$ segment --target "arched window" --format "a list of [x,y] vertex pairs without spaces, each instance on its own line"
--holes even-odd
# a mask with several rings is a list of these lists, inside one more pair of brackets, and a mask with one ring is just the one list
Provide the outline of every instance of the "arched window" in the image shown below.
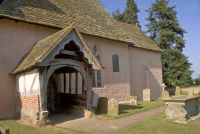
[[117,55],[112,55],[112,60],[113,68],[113,72],[119,72],[120,71],[119,66],[119,56]]

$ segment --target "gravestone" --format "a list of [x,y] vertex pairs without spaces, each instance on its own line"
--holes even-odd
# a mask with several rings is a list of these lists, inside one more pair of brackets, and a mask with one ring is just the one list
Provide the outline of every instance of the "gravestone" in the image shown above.
[[0,134],[10,134],[10,133],[9,129],[7,129],[0,125]]
[[113,98],[109,100],[108,103],[108,115],[112,116],[116,116],[119,115],[119,103],[117,99]]
[[91,118],[92,117],[94,112],[91,110],[84,109],[84,117],[87,118]]
[[150,89],[144,89],[143,92],[143,101],[151,102],[149,101],[151,101],[150,96]]
[[181,88],[178,86],[176,86],[175,96],[176,95],[177,96],[181,95]]
[[188,89],[188,95],[189,97],[194,96],[194,92],[191,88],[189,91]]
[[164,100],[169,99],[169,92],[167,91],[163,91],[162,96],[163,101]]
[[136,106],[137,104],[137,96],[131,96],[130,99],[130,105]]
[[194,89],[194,95],[199,95],[200,94],[200,90],[196,89],[195,91]]
[[95,112],[98,114],[107,114],[108,108],[108,98],[104,97],[102,97],[98,99],[97,111]]

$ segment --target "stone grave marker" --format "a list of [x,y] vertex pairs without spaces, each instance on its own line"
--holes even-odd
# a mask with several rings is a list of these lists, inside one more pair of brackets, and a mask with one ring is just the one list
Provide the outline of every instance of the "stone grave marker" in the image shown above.
[[194,96],[194,91],[195,90],[191,89],[189,90],[188,91],[188,96],[190,97]]
[[169,99],[169,92],[167,91],[163,91],[162,96],[163,101],[164,100]]
[[107,114],[108,108],[108,98],[104,97],[102,97],[98,99],[97,111],[95,112],[98,114]]
[[178,85],[176,88],[175,95],[177,96],[181,95],[181,89]]
[[112,116],[116,116],[119,115],[119,103],[117,99],[113,98],[109,100],[108,103],[108,115]]
[[195,91],[194,89],[194,95],[199,95],[200,94],[200,90],[196,89]]
[[150,96],[150,89],[144,89],[143,92],[143,101],[151,102],[149,101],[151,101]]
[[137,96],[131,96],[130,99],[130,105],[136,106],[137,104]]

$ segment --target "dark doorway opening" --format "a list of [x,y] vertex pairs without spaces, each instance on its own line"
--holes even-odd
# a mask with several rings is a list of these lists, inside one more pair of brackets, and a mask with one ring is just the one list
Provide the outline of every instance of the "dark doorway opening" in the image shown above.
[[48,83],[47,98],[47,106],[49,113],[49,117],[52,123],[60,123],[63,121],[71,120],[79,118],[84,117],[84,108],[86,108],[86,101],[87,101],[85,85],[83,78],[80,73],[76,70],[70,67],[64,67],[57,69],[50,78]]

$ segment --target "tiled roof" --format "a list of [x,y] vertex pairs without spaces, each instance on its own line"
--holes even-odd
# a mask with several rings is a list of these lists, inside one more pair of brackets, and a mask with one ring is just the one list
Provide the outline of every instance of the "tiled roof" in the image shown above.
[[150,39],[136,26],[131,25],[124,23],[118,22],[111,17],[105,10],[98,0],[3,0],[3,2],[0,6],[0,16],[7,17],[13,19],[17,19],[23,21],[44,25],[55,27],[62,28],[69,26],[73,23],[81,33],[110,39],[129,43],[134,45],[138,47],[157,51],[161,51],[154,42]]
[[81,36],[74,26],[68,26],[70,27],[65,27],[65,28],[43,39],[36,44],[34,46],[27,55],[13,72],[13,74],[15,74],[23,72],[27,70],[29,70],[36,67],[38,63],[42,62],[49,54],[68,34],[73,30],[76,32],[84,46],[86,50],[91,56],[95,64],[100,69],[102,69],[102,67],[101,65],[96,58],[93,53],[92,53],[87,45],[83,40]]

